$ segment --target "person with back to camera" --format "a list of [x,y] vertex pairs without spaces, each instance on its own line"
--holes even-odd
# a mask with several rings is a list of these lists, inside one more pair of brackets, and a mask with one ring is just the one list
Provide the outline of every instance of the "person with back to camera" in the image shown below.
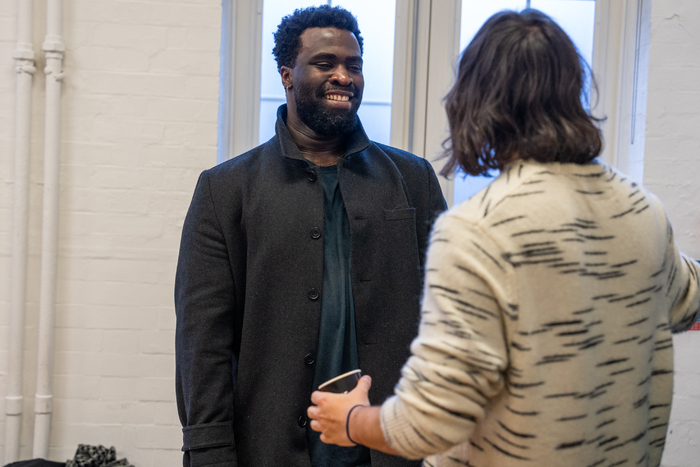
[[307,424],[306,411],[312,390],[325,381],[356,368],[381,377],[371,394],[379,402],[390,396],[418,327],[424,255],[433,221],[446,207],[435,173],[427,160],[368,139],[357,116],[363,89],[362,38],[355,18],[346,9],[323,6],[297,10],[282,20],[275,35],[275,55],[288,102],[277,110],[276,135],[268,142],[202,173],[184,224],[175,286],[177,403],[183,428],[184,467],[411,467],[420,463],[360,447],[340,447],[323,444]]
[[564,31],[547,16],[535,10],[494,14],[482,27],[460,57],[457,81],[445,99],[450,128],[448,171],[458,166],[473,175],[497,168],[501,173],[487,188],[442,215],[435,224],[428,250],[420,329],[393,396],[380,407],[369,407],[365,394],[372,381],[366,375],[347,396],[314,392],[308,414],[324,442],[346,445],[361,444],[414,459],[426,457],[425,466],[519,467],[524,466],[659,466],[662,457],[672,400],[673,370],[672,333],[687,330],[700,314],[700,265],[678,251],[661,203],[640,185],[596,158],[603,144],[595,122],[580,103],[586,66]]

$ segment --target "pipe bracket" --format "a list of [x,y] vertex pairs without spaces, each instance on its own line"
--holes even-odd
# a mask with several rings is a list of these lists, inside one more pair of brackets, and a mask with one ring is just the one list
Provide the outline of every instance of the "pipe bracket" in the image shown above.
[[58,82],[62,82],[65,76],[66,75],[62,72],[56,72],[52,70],[48,67],[47,67],[43,69],[45,70],[44,71],[47,76],[51,76],[55,79],[54,80]]
[[15,69],[17,74],[26,73],[30,75],[32,75],[36,72],[36,68],[32,65],[17,65]]
[[33,62],[35,58],[35,54],[31,48],[22,48],[18,47],[13,53],[13,58],[17,60],[25,60]]
[[52,413],[53,407],[53,395],[43,395],[35,394],[35,413],[40,414],[48,414]]
[[61,55],[65,50],[65,46],[62,41],[54,40],[46,40],[42,45],[42,49],[46,52],[60,53]]
[[6,415],[13,416],[21,415],[23,410],[23,396],[6,396],[6,402],[5,411]]

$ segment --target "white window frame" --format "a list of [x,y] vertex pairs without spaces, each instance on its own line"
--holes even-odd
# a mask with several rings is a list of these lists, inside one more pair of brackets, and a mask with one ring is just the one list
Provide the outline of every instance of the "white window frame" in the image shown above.
[[[442,153],[442,144],[448,136],[448,128],[442,100],[453,82],[458,59],[461,10],[461,0],[401,0],[396,3],[395,41],[390,144],[430,160],[438,173],[445,163],[438,158]],[[593,114],[608,117],[601,125],[605,136],[605,146],[600,158],[641,181],[643,166],[644,130],[650,25],[651,0],[596,0],[596,12],[592,64],[593,72],[597,79],[599,95],[592,95]],[[263,0],[222,0],[224,28],[231,33],[222,35],[222,54],[228,61],[222,61],[221,82],[219,147],[219,162],[240,154],[258,145],[258,130],[260,99],[260,68]],[[446,200],[452,205],[454,185],[452,180],[439,177]]]
[[598,81],[599,93],[598,105],[593,108],[594,115],[608,117],[601,125],[605,139],[605,145],[600,158],[638,181],[642,182],[643,172],[644,148],[650,35],[651,31],[651,0],[596,0],[596,29],[594,35],[594,44],[592,69]]
[[[593,115],[607,117],[601,125],[605,139],[605,146],[600,158],[638,180],[642,180],[646,102],[646,87],[649,51],[651,0],[596,0],[596,8],[592,69],[598,85],[598,96],[592,96]],[[438,158],[442,152],[442,144],[449,134],[442,100],[454,80],[459,50],[459,38],[461,11],[461,0],[408,0],[405,7],[412,28],[407,36],[399,37],[399,16],[401,12],[397,10],[397,44],[411,44],[413,56],[406,58],[397,52],[395,58],[394,93],[392,119],[392,144],[429,159],[438,172],[445,164]],[[439,177],[447,203],[452,205],[454,181]],[[399,102],[404,95],[404,103]]]
[[262,14],[263,0],[222,0],[222,59],[220,75],[219,135],[218,142],[217,162],[222,162],[249,150],[258,145],[258,136],[260,97],[262,32]]
[[[438,158],[442,151],[442,143],[447,136],[447,121],[443,106],[442,99],[453,82],[459,50],[461,7],[461,0],[407,0],[397,3],[391,135],[391,144],[428,159],[438,173],[445,163]],[[439,177],[444,196],[448,203],[453,199],[453,184],[451,180]]]

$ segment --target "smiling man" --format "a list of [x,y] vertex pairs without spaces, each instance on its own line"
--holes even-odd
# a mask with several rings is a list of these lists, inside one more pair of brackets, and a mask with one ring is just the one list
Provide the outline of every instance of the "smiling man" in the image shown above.
[[201,174],[184,224],[175,286],[177,385],[177,401],[183,429],[184,466],[298,467],[396,467],[420,464],[359,447],[326,446],[309,427],[306,414],[311,392],[326,380],[359,367],[374,378],[370,399],[378,404],[391,395],[417,330],[424,254],[433,221],[446,206],[434,172],[428,161],[368,139],[357,116],[364,86],[361,37],[356,20],[347,10],[325,6],[299,10],[283,19],[275,36],[275,55],[288,102],[278,110],[275,136],[269,142]]
[[[300,36],[302,47],[297,56],[293,66],[281,65],[280,70],[283,83],[288,94],[288,113],[287,124],[290,131],[304,133],[310,131],[324,138],[342,138],[357,127],[357,111],[361,102],[364,83],[362,72],[362,60],[360,46],[358,40],[352,32],[331,27],[313,27],[305,30]],[[283,51],[284,47],[279,45],[276,50]]]

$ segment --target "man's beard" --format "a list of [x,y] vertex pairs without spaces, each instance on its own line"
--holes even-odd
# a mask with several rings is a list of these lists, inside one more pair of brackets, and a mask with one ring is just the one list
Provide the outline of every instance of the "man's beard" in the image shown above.
[[[294,93],[297,115],[303,123],[317,134],[325,136],[335,136],[348,133],[354,130],[358,123],[357,110],[362,96],[357,95],[354,86],[348,87],[355,95],[355,100],[350,111],[338,110],[333,109],[318,103],[313,97],[320,100],[325,100],[325,93],[329,90],[324,90],[320,88],[314,90],[310,86],[303,84],[294,88]],[[336,87],[331,89],[348,90],[348,89]]]

